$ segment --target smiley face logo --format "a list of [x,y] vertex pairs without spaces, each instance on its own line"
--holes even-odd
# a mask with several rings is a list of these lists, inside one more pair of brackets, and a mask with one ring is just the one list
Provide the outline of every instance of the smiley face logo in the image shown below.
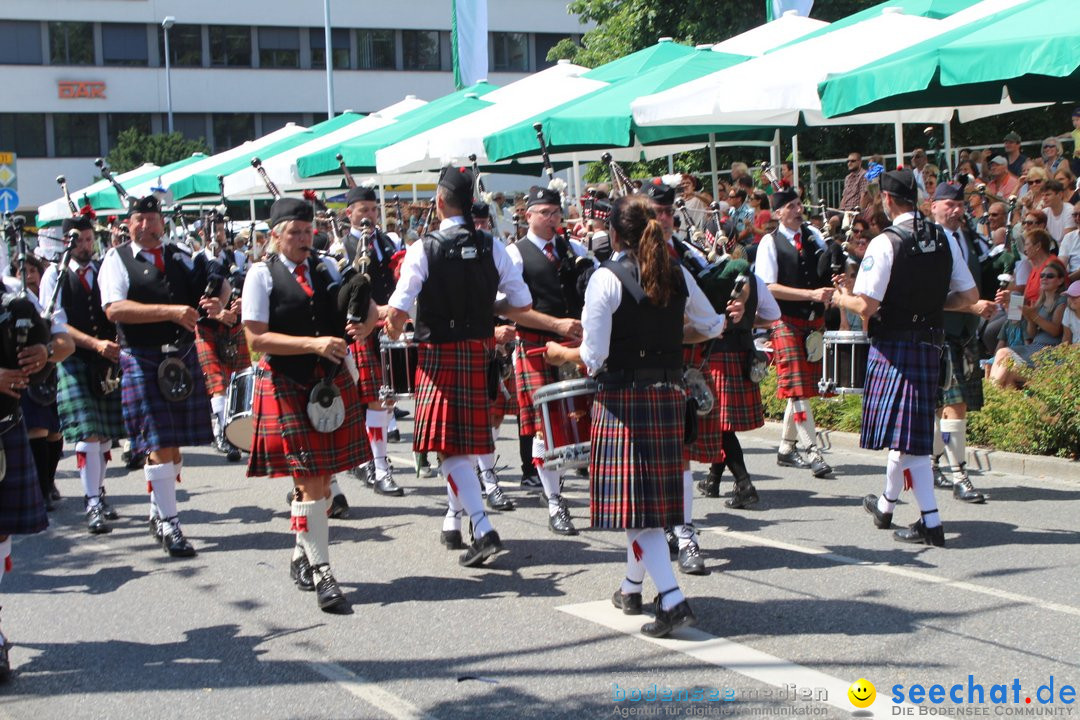
[[848,697],[853,706],[860,708],[866,708],[870,706],[876,698],[876,689],[874,685],[861,677],[851,685],[848,690]]

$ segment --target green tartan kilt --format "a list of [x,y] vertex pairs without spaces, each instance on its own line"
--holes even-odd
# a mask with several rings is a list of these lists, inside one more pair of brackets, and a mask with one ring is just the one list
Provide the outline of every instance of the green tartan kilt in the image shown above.
[[96,435],[104,439],[119,439],[127,436],[122,416],[121,393],[119,389],[101,398],[91,391],[92,374],[90,364],[78,357],[72,356],[58,365],[58,385],[57,408],[60,417],[61,431],[66,442],[73,443]]

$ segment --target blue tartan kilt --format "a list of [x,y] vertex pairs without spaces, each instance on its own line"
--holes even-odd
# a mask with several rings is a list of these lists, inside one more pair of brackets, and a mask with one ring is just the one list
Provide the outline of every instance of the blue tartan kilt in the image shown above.
[[64,439],[68,442],[77,442],[92,436],[99,436],[105,439],[117,439],[128,436],[124,426],[120,392],[116,391],[100,397],[91,390],[91,384],[94,380],[91,365],[81,358],[72,356],[58,365],[58,398],[57,407]]
[[876,450],[886,448],[914,455],[928,455],[932,452],[934,419],[938,393],[941,348],[935,344],[887,340],[873,340],[869,350],[866,380],[863,399],[863,413],[860,440],[861,448]]
[[0,437],[6,457],[7,469],[6,474],[0,484],[0,536],[19,534],[32,534],[40,532],[49,525],[24,422],[20,420]]
[[186,400],[173,403],[165,399],[158,386],[157,373],[163,354],[157,348],[124,348],[120,354],[123,416],[127,433],[131,439],[132,454],[146,453],[163,448],[208,445],[212,439],[209,401],[194,345],[182,347],[178,354],[193,377],[193,390]]
[[672,384],[658,384],[650,386],[621,389],[599,389],[593,405],[590,435],[591,449],[589,466],[591,523],[593,527],[610,529],[669,527],[683,522],[683,485],[682,480],[684,415],[686,402],[683,388]]
[[51,433],[60,432],[60,423],[56,403],[42,405],[30,399],[26,392],[21,395],[20,404],[23,414],[24,426],[29,429],[46,429]]

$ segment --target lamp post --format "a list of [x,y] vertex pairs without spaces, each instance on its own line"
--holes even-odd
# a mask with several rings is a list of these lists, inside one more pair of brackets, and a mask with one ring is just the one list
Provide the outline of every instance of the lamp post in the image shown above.
[[169,32],[177,20],[173,16],[166,16],[161,23],[164,33],[165,63],[166,85],[167,113],[167,118],[168,134],[174,133],[174,127],[172,103],[171,90],[171,67],[169,41]]
[[327,107],[328,119],[333,119],[335,114],[334,107],[334,88],[333,79],[332,56],[333,51],[330,12],[330,0],[324,0],[324,34],[326,75],[327,95]]

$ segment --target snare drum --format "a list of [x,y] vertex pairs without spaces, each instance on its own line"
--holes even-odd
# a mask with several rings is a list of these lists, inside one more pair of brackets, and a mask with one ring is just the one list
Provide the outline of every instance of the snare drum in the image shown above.
[[551,470],[575,469],[589,466],[591,409],[597,389],[597,383],[589,377],[552,383],[542,386],[533,393],[533,402],[541,414],[545,439],[544,468]]
[[412,398],[415,392],[415,376],[418,363],[418,349],[413,340],[413,333],[406,332],[397,340],[392,340],[384,335],[380,337],[380,352],[382,379],[381,396],[385,397]]
[[819,383],[819,391],[824,395],[862,394],[865,383],[869,350],[869,339],[866,333],[861,331],[825,331],[823,339],[823,351],[822,360],[823,376]]
[[254,369],[250,367],[242,371],[232,373],[226,397],[224,435],[229,442],[242,450],[250,452],[253,444],[254,420],[252,412],[255,380]]

